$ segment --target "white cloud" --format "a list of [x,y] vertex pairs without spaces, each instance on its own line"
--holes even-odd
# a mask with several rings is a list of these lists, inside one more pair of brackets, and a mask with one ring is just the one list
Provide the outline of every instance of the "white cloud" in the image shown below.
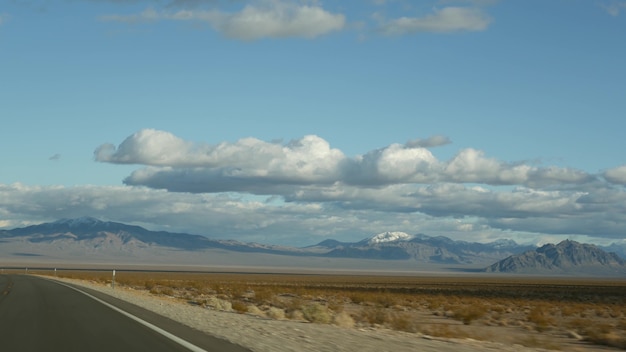
[[310,244],[320,241],[319,237],[334,237],[341,240],[358,240],[379,232],[393,230],[434,235],[445,235],[468,240],[516,236],[531,241],[532,236],[578,234],[598,238],[623,239],[623,229],[620,225],[626,221],[626,194],[623,190],[599,192],[595,198],[581,192],[551,191],[537,191],[523,188],[511,191],[488,190],[454,184],[441,184],[430,186],[397,185],[378,188],[342,187],[338,185],[322,188],[311,188],[300,193],[301,198],[279,203],[262,197],[245,197],[230,193],[202,194],[169,192],[141,187],[115,186],[31,186],[19,184],[0,184],[0,214],[3,220],[0,227],[10,228],[59,219],[90,215],[106,220],[119,221],[168,231],[201,234],[216,238],[277,243]]
[[626,185],[626,165],[623,165],[618,167],[610,169],[605,171],[603,175],[605,179],[612,183]]
[[553,167],[543,168],[522,164],[511,164],[485,157],[482,151],[469,148],[462,150],[449,161],[439,161],[424,145],[436,146],[448,141],[446,137],[437,136],[422,140],[413,140],[403,145],[395,144],[350,158],[318,136],[311,135],[283,144],[266,142],[253,138],[245,138],[233,143],[226,142],[214,145],[187,142],[165,131],[146,129],[133,134],[121,143],[118,148],[110,144],[101,145],[94,153],[96,161],[124,164],[138,164],[150,166],[135,171],[124,181],[130,185],[138,185],[184,192],[217,192],[232,191],[284,195],[291,194],[296,186],[341,184],[377,187],[396,184],[453,183],[472,183],[492,185],[520,185],[535,187],[584,184],[593,180],[593,176],[578,170]]
[[[332,220],[339,232],[361,231],[370,225],[354,225],[363,219],[377,219],[380,230],[393,221],[421,218],[425,227],[434,219],[448,221],[472,218],[471,227],[465,222],[451,226],[457,232],[479,237],[494,231],[513,231],[564,236],[574,234],[608,238],[619,238],[624,235],[618,225],[626,222],[626,191],[605,181],[621,184],[626,181],[626,166],[608,170],[600,177],[577,170],[552,166],[543,167],[522,163],[509,163],[485,156],[484,152],[471,148],[462,149],[449,160],[439,160],[426,146],[438,146],[450,141],[445,137],[439,136],[395,144],[350,158],[320,137],[311,135],[286,143],[266,142],[253,138],[215,144],[191,143],[164,131],[142,130],[130,136],[117,147],[109,144],[100,146],[95,153],[97,161],[114,163],[134,163],[147,166],[138,169],[125,179],[125,184],[171,191],[158,194],[170,197],[207,197],[210,204],[222,194],[245,194],[279,199],[279,207],[257,202],[255,210],[272,219],[249,215],[263,231],[271,228],[279,232],[306,225],[309,232],[335,234],[320,219]],[[179,206],[167,210],[172,212],[182,209],[194,212],[195,203],[190,206],[167,200]],[[224,216],[236,223],[236,216],[224,209]],[[250,207],[252,203],[242,202],[244,208]],[[309,218],[302,210],[313,214]],[[398,229],[392,226],[384,230]]]
[[255,1],[245,6],[241,11],[232,13],[215,10],[180,10],[175,12],[165,11],[157,11],[150,8],[137,15],[109,15],[101,16],[100,20],[132,23],[162,20],[193,21],[203,21],[208,23],[217,31],[229,38],[244,40],[255,40],[265,38],[282,38],[295,37],[314,38],[334,31],[338,31],[344,28],[346,21],[344,14],[336,14],[325,10],[314,1],[310,5],[280,0]]
[[615,17],[619,16],[622,10],[626,10],[626,1],[611,1],[613,2],[603,4],[601,5],[604,10],[610,15]]
[[382,24],[380,28],[381,32],[388,35],[398,35],[423,32],[446,33],[465,31],[482,31],[486,29],[491,22],[491,18],[482,10],[478,8],[460,7],[445,7],[441,9],[437,9],[431,14],[424,17],[403,17],[387,21]]
[[341,30],[345,25],[345,16],[341,14],[333,14],[316,5],[299,5],[291,2],[271,1],[264,6],[248,5],[240,12],[232,14],[221,13],[210,21],[214,28],[228,37],[245,40],[253,40],[268,37],[300,37],[313,38],[334,31]]
[[[359,240],[376,233],[392,228],[413,232],[423,223],[423,230],[431,229],[423,215],[402,213],[394,214],[326,207],[315,203],[286,203],[276,204],[258,199],[246,199],[236,195],[220,194],[213,195],[169,192],[137,187],[93,186],[77,186],[73,187],[12,185],[0,184],[0,213],[2,220],[0,227],[11,228],[60,219],[89,215],[105,220],[125,222],[155,229],[206,235],[213,238],[303,245],[316,243],[327,237],[334,237],[347,240]],[[435,223],[440,224],[447,222],[442,220]]]
[[[95,152],[96,161],[129,164],[140,164],[164,167],[147,169],[133,174],[130,179],[133,184],[141,180],[147,180],[155,175],[174,172],[179,176],[198,177],[198,181],[204,180],[212,183],[211,179],[222,178],[231,178],[235,181],[249,179],[253,182],[259,182],[262,178],[271,182],[300,183],[323,183],[334,182],[338,177],[337,173],[345,157],[341,151],[330,148],[328,142],[316,136],[307,136],[284,145],[266,142],[253,138],[246,138],[233,143],[221,143],[216,145],[196,144],[185,141],[167,132],[148,129],[137,132],[129,137],[116,149],[113,145],[107,144],[100,146]],[[178,172],[174,168],[185,169]]]
[[9,15],[4,13],[0,13],[0,25],[4,24],[9,18]]

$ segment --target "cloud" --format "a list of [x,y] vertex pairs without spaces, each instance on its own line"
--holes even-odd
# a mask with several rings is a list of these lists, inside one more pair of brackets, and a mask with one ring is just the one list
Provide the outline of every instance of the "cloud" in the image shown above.
[[481,187],[456,184],[436,184],[428,186],[398,185],[378,189],[353,187],[313,188],[299,191],[293,198],[287,197],[288,202],[323,202],[333,204],[342,209],[351,209],[390,213],[422,214],[438,219],[458,219],[465,224],[484,224],[487,228],[505,231],[517,231],[531,234],[582,235],[601,238],[623,238],[623,224],[626,219],[626,193],[623,189],[617,190],[598,190],[593,193],[578,191],[543,191],[520,187],[512,190],[491,190]]
[[623,165],[618,167],[610,169],[605,171],[603,175],[606,180],[612,183],[617,184],[626,185],[626,165]]
[[116,186],[29,186],[20,184],[0,185],[0,215],[3,220],[2,227],[10,228],[59,219],[90,215],[106,220],[120,221],[169,231],[195,233],[217,238],[278,243],[308,244],[317,242],[319,237],[334,237],[347,240],[359,240],[378,232],[392,230],[450,236],[470,240],[474,239],[517,236],[528,241],[548,234],[565,236],[582,235],[598,238],[623,239],[623,224],[626,220],[626,193],[623,189],[613,190],[599,190],[594,193],[570,191],[540,191],[524,188],[503,191],[456,184],[440,184],[424,186],[396,185],[379,188],[367,188],[339,185],[303,188],[286,202],[277,202],[271,197],[245,197],[231,193],[219,193],[215,194],[170,192],[142,187]]
[[148,22],[162,20],[191,21],[203,21],[209,23],[211,27],[228,38],[243,40],[256,40],[264,38],[278,38],[301,37],[312,39],[325,34],[343,29],[346,23],[345,15],[327,12],[314,1],[310,5],[279,0],[255,1],[245,6],[241,11],[232,13],[215,10],[180,10],[175,12],[167,11],[159,11],[149,8],[137,15],[106,15],[99,17],[103,21],[110,21],[131,23]]
[[626,10],[626,1],[613,1],[610,3],[601,4],[601,7],[610,15],[615,17],[619,16],[622,10]]
[[[214,144],[190,142],[165,131],[144,129],[128,137],[118,146],[106,143],[95,150],[95,159],[101,162],[141,165],[123,181],[132,189],[152,189],[172,197],[205,197],[209,203],[223,195],[237,194],[241,197],[266,197],[275,201],[255,205],[273,219],[264,220],[284,230],[301,222],[308,223],[312,232],[325,219],[337,217],[335,225],[343,231],[366,231],[367,225],[354,225],[365,219],[377,219],[381,228],[395,220],[420,219],[420,225],[437,233],[431,222],[436,218],[438,226],[450,225],[466,235],[478,236],[503,231],[561,236],[580,235],[603,238],[622,238],[623,232],[619,225],[626,221],[626,190],[620,186],[626,182],[626,166],[607,170],[600,176],[573,169],[553,166],[540,167],[522,162],[511,163],[487,157],[483,151],[471,148],[462,149],[448,160],[440,160],[426,147],[436,147],[450,142],[444,135],[412,140],[404,144],[397,143],[356,156],[348,156],[320,137],[311,135],[287,142],[267,142],[252,138]],[[322,226],[316,233],[333,233],[328,227]],[[299,211],[311,211],[311,219]],[[404,226],[416,226],[414,222],[403,222]]]
[[164,16],[152,8],[148,8],[138,14],[130,15],[118,15],[114,14],[108,15],[103,15],[98,18],[102,21],[109,22],[121,22],[133,24],[135,23],[148,22],[160,20],[168,16]]
[[49,157],[49,160],[56,161],[60,160],[61,156],[61,155],[57,153],[58,154],[55,154]]
[[[390,228],[399,228],[411,232],[425,220],[424,215],[400,213],[396,214],[344,209],[312,203],[286,203],[278,204],[262,199],[247,199],[231,194],[219,194],[213,195],[169,192],[137,187],[117,186],[31,186],[20,184],[0,184],[0,214],[3,220],[0,225],[5,228],[25,226],[46,221],[90,215],[105,220],[119,221],[155,229],[198,234],[220,239],[230,239],[299,245],[316,243],[329,236],[353,240],[358,240]],[[424,222],[423,229],[428,230],[432,226]],[[434,226],[431,233],[438,233]],[[446,221],[435,221],[440,225]]]
[[247,179],[255,183],[263,179],[273,182],[282,183],[326,183],[333,182],[339,177],[336,173],[345,157],[341,151],[331,148],[326,141],[316,136],[306,136],[283,145],[276,143],[265,142],[254,138],[246,138],[233,143],[222,143],[215,145],[190,143],[167,132],[149,129],[138,132],[129,137],[116,149],[114,145],[106,144],[98,147],[95,152],[96,161],[125,164],[140,164],[165,167],[148,169],[133,174],[128,182],[135,183],[139,180],[148,180],[153,176],[173,173],[179,176],[184,173],[193,179],[204,177],[205,181],[220,179],[242,180]]
[[283,196],[293,193],[296,186],[340,184],[369,187],[381,187],[398,184],[469,183],[492,185],[521,185],[529,187],[543,187],[563,185],[578,185],[594,181],[594,176],[578,170],[554,167],[540,168],[528,165],[507,163],[491,158],[487,158],[482,151],[469,148],[462,150],[449,161],[440,161],[425,146],[438,146],[449,141],[443,136],[412,140],[403,145],[395,144],[350,158],[320,137],[311,135],[283,144],[250,138],[212,145],[185,141],[165,131],[144,129],[126,138],[117,148],[111,144],[103,144],[94,151],[96,161],[123,164],[136,164],[148,166],[134,172],[123,181],[129,185],[138,185],[183,192],[220,192],[233,191],[257,194],[274,194]]
[[441,9],[437,9],[431,14],[424,17],[403,17],[383,22],[379,29],[383,33],[389,35],[399,35],[424,32],[445,33],[464,31],[482,31],[486,29],[491,22],[491,18],[482,10],[477,8],[461,7],[445,7]]
[[9,19],[9,15],[4,13],[0,13],[0,25],[4,24]]
[[447,136],[435,135],[437,136],[432,136],[426,139],[415,139],[408,141],[405,145],[406,147],[413,148],[418,147],[427,148],[446,145],[451,143],[451,141]]
[[345,16],[341,14],[333,14],[316,5],[311,6],[279,1],[270,1],[264,6],[247,5],[241,12],[231,14],[221,13],[215,18],[210,21],[214,28],[228,37],[237,39],[252,40],[268,37],[300,37],[313,38],[334,31],[341,30],[345,25]]

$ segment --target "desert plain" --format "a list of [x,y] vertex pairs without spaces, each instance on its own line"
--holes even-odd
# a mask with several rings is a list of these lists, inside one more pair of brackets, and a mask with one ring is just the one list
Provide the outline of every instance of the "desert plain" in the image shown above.
[[[114,278],[111,270],[76,270],[29,269],[28,274],[36,274],[89,286],[138,304],[148,302],[148,308],[202,330],[202,320],[218,319],[216,325],[206,329],[208,333],[238,342],[254,351],[288,350],[350,350],[358,345],[360,333],[366,342],[373,336],[383,350],[410,350],[426,340],[452,341],[463,346],[478,345],[477,350],[488,348],[518,350],[597,351],[626,349],[626,280],[622,279],[480,275],[392,275],[388,274],[286,273],[227,271],[203,272],[118,270]],[[166,305],[175,312],[183,309],[212,316],[196,318],[158,310]],[[281,341],[280,334],[291,330],[298,336]],[[277,323],[290,326],[273,330],[264,327]],[[328,331],[308,334],[304,333],[309,327]],[[26,273],[25,269],[3,269],[3,272]],[[270,340],[263,344],[263,334]],[[232,318],[245,320],[233,323]],[[235,330],[239,335],[228,336]],[[261,325],[255,330],[254,322]],[[249,336],[240,335],[246,330]]]

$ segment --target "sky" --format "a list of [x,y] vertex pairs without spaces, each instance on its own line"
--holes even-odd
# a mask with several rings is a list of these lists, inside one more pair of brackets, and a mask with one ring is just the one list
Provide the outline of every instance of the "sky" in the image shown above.
[[529,245],[570,239],[599,244],[626,243],[626,0],[326,0],[3,0],[0,4],[0,224],[2,230],[82,215],[154,229],[205,235],[212,238],[303,246],[329,239],[356,241],[387,230],[481,242],[505,238]]

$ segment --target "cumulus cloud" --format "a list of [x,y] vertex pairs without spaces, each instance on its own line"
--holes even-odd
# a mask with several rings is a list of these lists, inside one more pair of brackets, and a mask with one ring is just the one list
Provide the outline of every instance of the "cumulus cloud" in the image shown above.
[[231,194],[217,194],[213,195],[169,192],[138,187],[116,186],[78,186],[72,187],[50,186],[31,186],[20,184],[0,184],[0,214],[3,220],[0,227],[11,228],[29,225],[46,221],[90,215],[105,220],[119,221],[155,229],[198,234],[220,239],[232,239],[299,245],[316,243],[329,236],[353,240],[359,240],[376,233],[393,228],[411,232],[419,228],[435,234],[446,221],[435,221],[436,225],[427,222],[427,217],[419,214],[399,213],[395,214],[336,208],[331,205],[323,205],[312,203],[287,203],[277,204],[266,199],[247,199]]
[[149,167],[137,170],[125,179],[125,183],[183,192],[209,192],[242,191],[258,194],[275,194],[283,196],[293,193],[295,186],[338,184],[371,187],[381,187],[397,184],[472,183],[492,185],[521,185],[529,187],[543,187],[568,184],[577,185],[592,181],[594,177],[582,171],[565,168],[549,167],[543,168],[522,164],[513,164],[486,157],[482,151],[469,148],[462,150],[449,161],[439,161],[426,146],[438,146],[448,141],[447,137],[437,136],[422,140],[418,139],[403,144],[394,144],[350,158],[320,137],[311,135],[283,144],[250,138],[216,144],[191,143],[164,131],[146,129],[137,132],[124,140],[117,148],[111,144],[103,144],[94,151],[95,160],[102,162],[145,165]]
[[281,38],[296,37],[313,38],[343,29],[346,23],[345,15],[332,13],[324,9],[318,4],[314,2],[310,4],[276,0],[267,0],[249,3],[239,12],[226,12],[218,10],[199,10],[159,11],[149,8],[139,14],[129,15],[104,15],[99,18],[104,21],[111,21],[133,23],[163,20],[192,21],[203,21],[209,23],[212,28],[229,38],[244,40],[255,40],[263,38]]
[[605,171],[603,175],[605,179],[612,183],[626,185],[626,165],[623,165],[618,167],[610,169]]
[[[378,219],[381,229],[393,219],[402,221],[419,218],[421,226],[430,226],[432,219],[440,219],[439,226],[447,224],[461,232],[476,235],[501,231],[558,235],[579,235],[614,238],[624,235],[618,225],[626,222],[626,191],[619,185],[626,184],[626,166],[608,170],[599,176],[578,170],[553,166],[541,167],[521,162],[511,163],[488,157],[483,151],[471,148],[462,149],[448,160],[440,160],[426,147],[435,147],[448,143],[449,139],[442,136],[411,140],[403,144],[396,143],[355,156],[348,156],[320,137],[311,135],[287,142],[267,142],[254,138],[215,144],[190,142],[165,131],[146,129],[134,133],[117,146],[107,143],[95,149],[95,159],[102,162],[141,165],[123,181],[133,190],[142,189],[164,197],[200,199],[204,197],[211,204],[222,195],[237,194],[241,197],[265,197],[278,200],[279,206],[256,202],[255,210],[274,218],[263,220],[251,214],[252,219],[263,222],[258,228],[286,229],[300,222],[309,224],[311,232],[319,225],[321,233],[330,233],[320,219],[332,219],[341,231],[358,231],[372,225],[354,225],[365,218]],[[309,221],[306,215],[301,210],[312,212]],[[248,207],[251,203],[243,202],[241,206]]]
[[383,22],[380,28],[381,32],[388,35],[399,35],[424,32],[445,33],[464,31],[482,31],[486,29],[491,22],[491,18],[482,10],[478,8],[462,7],[445,7],[441,9],[435,9],[434,13],[423,17],[403,17]]
[[232,14],[220,13],[210,21],[214,28],[228,37],[246,40],[252,40],[267,37],[302,37],[313,38],[334,31],[341,30],[345,25],[345,16],[341,14],[333,14],[316,5],[298,5],[293,3],[277,1],[272,1],[264,6],[247,5],[241,12]]
[[221,143],[216,145],[196,144],[182,140],[168,132],[146,129],[134,134],[121,143],[117,149],[111,144],[102,145],[95,150],[96,161],[126,164],[140,164],[164,167],[147,169],[133,174],[128,180],[135,185],[140,180],[145,181],[156,175],[173,174],[180,176],[186,175],[192,179],[212,183],[216,178],[238,180],[248,179],[256,183],[263,179],[273,182],[298,183],[323,183],[334,182],[338,177],[339,164],[346,158],[338,149],[330,148],[329,143],[316,136],[306,136],[283,145],[259,140],[255,138],[246,138],[233,143]]
[[285,202],[274,202],[271,197],[245,197],[231,193],[219,193],[215,194],[170,192],[142,187],[114,186],[29,186],[20,184],[0,185],[0,214],[3,220],[2,227],[10,228],[59,219],[90,215],[106,220],[114,220],[177,232],[187,232],[206,235],[216,238],[236,238],[241,240],[258,241],[271,238],[270,242],[303,243],[316,243],[316,236],[358,240],[379,232],[395,229],[412,233],[422,232],[432,235],[456,236],[467,239],[479,239],[488,234],[491,238],[512,236],[512,231],[529,234],[584,235],[600,238],[623,239],[623,229],[619,226],[626,221],[626,193],[623,189],[599,191],[595,194],[569,191],[541,191],[523,188],[505,191],[455,184],[439,184],[426,186],[394,185],[381,188],[368,188],[334,185],[328,187],[310,186],[301,189]]

